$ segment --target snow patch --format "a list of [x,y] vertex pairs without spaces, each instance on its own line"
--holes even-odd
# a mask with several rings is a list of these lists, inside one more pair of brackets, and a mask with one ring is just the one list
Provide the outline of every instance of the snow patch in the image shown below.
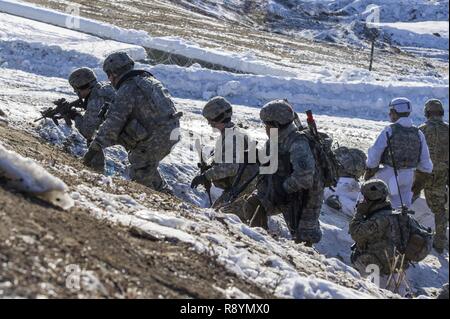
[[[203,48],[197,44],[177,37],[151,37],[147,32],[130,29],[125,29],[105,23],[81,17],[74,17],[68,14],[49,9],[39,7],[31,4],[10,0],[0,0],[0,11],[18,16],[43,22],[66,28],[72,28],[76,30],[104,38],[158,50],[169,53],[174,53],[184,56],[188,58],[195,59],[243,72],[256,74],[273,75],[296,76],[295,70],[284,67],[276,66],[270,63],[257,60],[250,54],[240,54],[218,50]],[[76,18],[79,25],[72,22]]]
[[56,206],[66,210],[70,208],[74,205],[73,199],[67,194],[68,188],[66,184],[60,179],[52,175],[34,161],[23,157],[16,153],[7,149],[0,145],[0,177],[10,186],[21,191],[32,194],[35,196]]

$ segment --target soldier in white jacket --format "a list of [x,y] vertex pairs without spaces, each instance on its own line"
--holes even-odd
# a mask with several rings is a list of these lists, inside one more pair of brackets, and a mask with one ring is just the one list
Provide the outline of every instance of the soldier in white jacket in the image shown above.
[[[398,178],[399,188],[403,203],[406,207],[410,207],[412,203],[412,188],[415,170],[418,170],[424,173],[431,173],[433,169],[433,164],[431,160],[428,146],[424,135],[418,128],[414,126],[409,116],[412,110],[411,102],[405,98],[397,98],[391,101],[389,114],[392,124],[386,127],[377,138],[374,145],[369,149],[365,176],[365,180],[375,177],[382,180],[388,185],[390,193],[390,198],[394,208],[401,207],[400,197],[393,168],[393,163],[395,163],[399,173]],[[393,157],[388,149],[388,137],[392,146]]]

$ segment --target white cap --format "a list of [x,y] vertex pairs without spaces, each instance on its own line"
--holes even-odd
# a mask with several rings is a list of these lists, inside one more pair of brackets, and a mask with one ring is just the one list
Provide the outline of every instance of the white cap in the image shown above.
[[392,100],[389,105],[390,108],[395,110],[398,113],[410,113],[412,112],[412,108],[411,101],[408,99],[403,97],[399,97]]

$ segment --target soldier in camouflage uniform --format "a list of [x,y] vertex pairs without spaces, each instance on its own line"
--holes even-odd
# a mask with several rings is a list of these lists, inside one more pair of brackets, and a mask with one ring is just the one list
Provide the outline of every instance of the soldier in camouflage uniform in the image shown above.
[[364,174],[365,168],[365,164],[367,157],[364,152],[358,149],[354,148],[340,147],[334,151],[334,152],[339,163],[339,177],[353,178],[358,181]]
[[398,241],[391,230],[391,224],[393,212],[392,206],[388,199],[389,193],[387,185],[382,180],[373,179],[364,183],[361,188],[361,193],[364,199],[358,203],[355,215],[349,226],[349,232],[352,238],[355,242],[352,253],[351,259],[353,264],[362,274],[366,274],[366,267],[370,265],[375,265],[379,266],[381,274],[390,275],[392,262],[396,255],[396,249],[399,245]]
[[128,157],[130,164],[130,179],[156,190],[166,190],[166,184],[158,171],[159,162],[170,153],[171,149],[178,141],[179,119],[182,115],[176,109],[167,90],[150,73],[140,70],[134,70],[134,61],[124,52],[116,52],[107,57],[103,65],[103,69],[117,92],[116,99],[107,112],[105,120],[99,129],[84,158],[86,164],[91,166],[91,161],[104,148],[115,145],[123,145],[128,152]]
[[[69,83],[75,91],[79,98],[83,100],[85,110],[84,114],[75,113],[73,118],[76,127],[80,133],[86,140],[88,146],[89,146],[96,131],[104,119],[102,115],[106,109],[115,99],[115,90],[109,85],[98,82],[94,72],[88,68],[79,68],[72,72],[69,78]],[[104,167],[104,156],[103,152],[99,152],[99,154],[92,162],[92,166],[97,170],[102,171]]]
[[442,104],[439,100],[433,99],[426,102],[425,109],[425,115],[428,121],[419,127],[424,134],[428,144],[432,161],[434,166],[431,175],[420,171],[416,171],[415,180],[413,187],[414,198],[419,197],[422,190],[424,189],[427,203],[431,210],[435,215],[436,235],[434,241],[434,248],[441,254],[447,246],[447,238],[446,234],[448,222],[448,212],[445,206],[447,201],[448,183],[449,155],[449,125],[443,121],[444,109]]
[[309,245],[319,242],[322,236],[319,221],[320,210],[323,202],[324,184],[322,174],[316,162],[307,137],[301,132],[294,122],[295,114],[291,105],[285,100],[275,100],[265,105],[260,112],[260,118],[264,123],[269,139],[266,147],[270,147],[270,129],[278,129],[278,169],[273,175],[262,175],[258,183],[257,189],[247,200],[246,210],[248,215],[253,215],[251,226],[258,226],[267,228],[267,216],[282,213],[289,227],[294,240]]
[[339,164],[339,168],[338,172],[339,178],[338,185],[332,189],[326,189],[325,194],[325,204],[334,209],[339,210],[344,208],[341,202],[341,196],[352,197],[356,192],[359,193],[359,180],[364,174],[367,157],[363,151],[355,148],[340,147],[333,151]]
[[[383,180],[388,186],[390,193],[390,199],[394,208],[399,208],[401,205],[400,197],[403,201],[403,204],[409,208],[412,203],[412,199],[413,195],[411,190],[414,178],[415,169],[425,173],[431,173],[433,168],[426,139],[424,135],[417,127],[413,126],[413,122],[409,116],[412,110],[411,102],[405,98],[395,98],[389,105],[390,110],[389,114],[392,124],[386,127],[380,134],[372,147],[368,151],[367,167],[365,175],[365,181],[373,177]],[[398,180],[395,177],[393,166],[395,162],[398,172]],[[392,147],[393,156],[392,158],[388,144],[388,137],[389,135],[389,140]],[[382,164],[382,168],[378,167]]]
[[[208,101],[204,108],[202,113],[212,128],[220,132],[220,137],[216,144],[214,161],[209,169],[194,178],[190,187],[195,188],[199,185],[204,185],[207,181],[212,182],[215,186],[224,190],[223,194],[214,202],[213,208],[220,209],[228,213],[233,213],[239,216],[243,222],[248,222],[248,216],[243,215],[243,197],[254,191],[256,181],[249,184],[246,188],[232,204],[228,205],[232,191],[238,189],[258,171],[258,165],[255,163],[248,163],[248,136],[235,125],[232,120],[232,107],[230,103],[222,97],[218,96]],[[227,161],[226,154],[232,152],[232,157]]]

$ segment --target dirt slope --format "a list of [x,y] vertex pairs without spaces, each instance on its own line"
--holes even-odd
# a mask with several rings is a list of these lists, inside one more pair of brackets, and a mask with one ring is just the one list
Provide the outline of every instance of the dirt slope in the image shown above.
[[[60,211],[40,201],[14,191],[6,187],[4,182],[0,181],[0,297],[17,297],[34,298],[38,297],[75,298],[224,298],[224,293],[220,289],[235,287],[248,294],[261,297],[272,297],[248,283],[241,281],[209,257],[201,255],[193,251],[185,244],[143,239],[131,234],[124,228],[97,220],[90,216],[88,211],[75,207],[67,212]],[[36,159],[48,168],[57,163],[64,163],[79,170],[83,168],[79,161],[36,138],[26,133],[10,128],[0,127],[0,140],[6,147],[26,156]],[[82,274],[81,290],[73,290],[66,287],[66,282],[71,283],[65,268],[70,265],[75,265],[82,270],[92,271],[94,278],[87,281],[96,285],[84,285],[85,279],[90,277]],[[125,181],[115,181],[131,191],[146,192],[151,203],[152,192],[141,186]],[[164,210],[164,205],[168,209],[178,201],[167,196],[163,202],[159,201],[156,208]],[[69,186],[89,182],[82,177],[69,179],[60,176]]]

